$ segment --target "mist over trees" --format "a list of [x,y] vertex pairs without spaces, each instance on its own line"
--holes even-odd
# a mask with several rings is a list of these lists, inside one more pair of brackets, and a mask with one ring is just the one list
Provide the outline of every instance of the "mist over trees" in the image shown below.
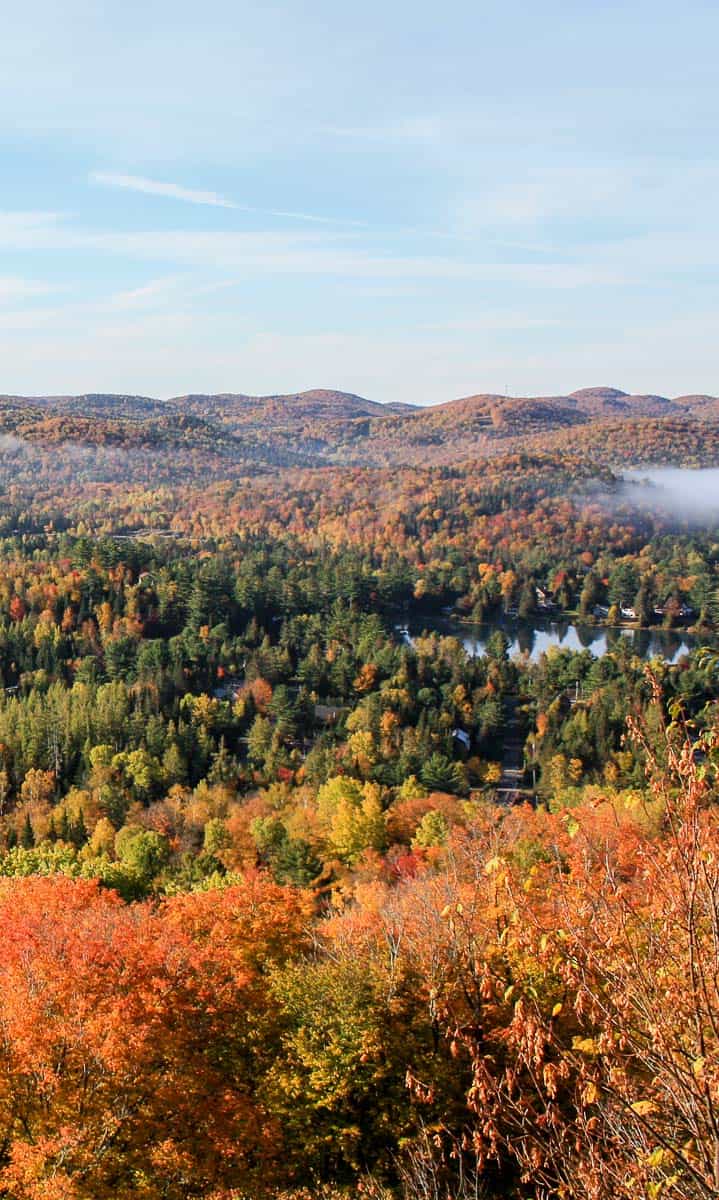
[[[209,404],[207,418],[137,397],[6,405],[0,453],[0,1023],[0,1192],[10,1200],[345,1200],[358,1195],[384,1200],[700,1198],[719,1195],[716,929],[719,529],[712,512],[649,504],[620,478],[627,445],[636,464],[670,454],[685,468],[712,451],[714,433],[674,442],[667,420],[646,416],[619,435],[615,418],[565,424],[566,406],[537,407],[523,443],[510,405],[457,458],[457,418],[431,412],[408,438],[405,458],[390,462],[406,418],[314,393],[293,444],[285,398]],[[562,619],[606,630],[606,654],[562,648],[510,657],[508,628]],[[693,638],[691,653],[643,661],[625,632]],[[477,656],[463,644],[473,621],[490,626]],[[431,436],[429,462],[418,464],[420,438]],[[487,405],[469,405],[481,431]],[[358,462],[370,441],[374,464]]]

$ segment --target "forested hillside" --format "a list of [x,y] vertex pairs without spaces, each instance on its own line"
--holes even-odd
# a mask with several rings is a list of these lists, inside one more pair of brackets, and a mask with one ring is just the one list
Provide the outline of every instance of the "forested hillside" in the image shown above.
[[[594,389],[547,401],[479,396],[430,409],[384,408],[352,395],[322,391],[286,396],[4,398],[0,406],[0,979],[0,1194],[11,1200],[351,1200],[464,1200],[475,1199],[692,1200],[719,1195],[718,713],[719,527],[716,495],[685,511],[660,487],[621,477],[626,465],[719,466],[719,423],[710,397],[669,400]],[[546,653],[509,655],[508,624],[606,629],[607,653],[556,645]],[[645,661],[633,652],[630,631],[654,632],[690,649]],[[464,644],[465,628],[489,631],[481,656]]]
[[[352,394],[319,389],[294,394],[259,397],[232,393],[181,396],[165,402],[136,396],[91,394],[80,396],[0,397],[0,431],[40,444],[64,443],[98,445],[212,447],[237,462],[277,465],[442,465],[532,446],[548,449],[558,443],[603,456],[603,461],[654,462],[667,453],[661,448],[668,436],[674,440],[673,461],[684,461],[683,442],[699,447],[708,441],[703,461],[714,461],[719,431],[719,400],[709,396],[686,396],[671,400],[658,396],[633,396],[611,388],[590,388],[559,397],[516,398],[482,394],[422,408],[404,404],[380,404]],[[629,445],[617,460],[606,456]],[[609,448],[605,447],[605,430],[609,430]]]

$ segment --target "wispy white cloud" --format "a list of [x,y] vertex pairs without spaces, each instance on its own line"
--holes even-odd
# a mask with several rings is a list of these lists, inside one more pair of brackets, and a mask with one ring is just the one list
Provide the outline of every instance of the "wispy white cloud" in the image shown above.
[[183,276],[169,276],[151,280],[137,287],[115,292],[103,303],[103,307],[113,309],[132,309],[141,306],[166,302],[170,297],[176,295],[179,289],[183,284],[187,288],[187,282]]
[[125,189],[146,194],[170,198],[200,205],[232,209],[238,206],[216,192],[189,188],[173,183],[158,181],[143,177],[119,173],[94,171],[89,175],[92,182],[105,186]]
[[[452,327],[429,336],[424,325],[359,331],[291,332],[270,327],[258,332],[250,315],[173,308],[114,311],[112,298],[38,313],[17,314],[16,321],[0,320],[0,359],[3,363],[3,392],[16,393],[108,391],[167,396],[186,392],[241,391],[259,394],[321,386],[340,386],[375,399],[433,403],[479,392],[508,392],[515,395],[558,394],[601,380],[631,391],[670,394],[712,391],[710,380],[717,374],[713,334],[717,320],[716,311],[692,312],[690,318],[655,326],[646,321],[621,328],[623,321],[598,329],[591,320],[577,320],[575,331],[583,334],[569,350],[561,327],[528,332],[521,355],[491,328],[468,329],[463,340]],[[657,330],[664,348],[660,362],[656,358]]]
[[93,171],[89,177],[91,182],[99,184],[201,205],[280,218],[305,221],[310,223],[350,226],[364,226],[364,222],[352,219],[340,218],[291,210],[266,209],[237,203],[214,191],[188,188],[175,183],[158,181],[144,177],[112,172]]
[[[59,321],[65,319],[68,315],[68,308],[46,307],[32,309],[3,310],[0,322],[0,337],[7,337],[19,333],[36,331],[48,327],[57,327]],[[6,350],[8,357],[12,351],[12,343],[7,343]]]
[[555,218],[572,218],[621,209],[628,206],[636,186],[636,179],[623,167],[594,165],[590,167],[557,167],[526,170],[521,177],[505,182],[492,181],[488,188],[482,180],[475,194],[475,216],[492,225],[513,226],[532,225]]
[[362,125],[330,125],[321,127],[321,133],[342,140],[373,143],[377,142],[417,144],[440,143],[446,132],[446,121],[436,115],[419,115],[410,117],[391,118],[374,124]]
[[358,228],[366,228],[367,223],[358,219],[339,218],[294,211],[276,210],[265,210],[248,206],[240,206],[243,211],[257,213],[263,215],[268,215],[279,218],[285,218],[305,221],[320,224],[325,224]]
[[359,280],[460,280],[518,284],[555,289],[627,283],[627,273],[621,262],[592,261],[502,262],[439,254],[411,255],[382,250],[357,241],[354,235],[338,232],[259,231],[255,232],[166,230],[128,232],[100,231],[72,227],[47,214],[12,214],[7,222],[0,212],[0,250],[17,251],[100,253],[154,262],[165,261],[188,267],[236,272],[244,278],[261,275],[330,276]]
[[522,165],[520,172],[510,166],[505,178],[496,173],[489,177],[482,162],[470,163],[454,200],[457,228],[465,232],[494,230],[497,235],[512,238],[515,232],[531,231],[544,230],[538,241],[558,235],[565,249],[572,249],[586,237],[620,235],[625,230],[640,229],[685,231],[701,229],[704,236],[711,225],[711,207],[719,182],[719,168],[716,163],[700,160],[682,163],[681,170],[670,170],[663,159],[637,156],[632,162],[609,158],[605,161],[546,166]]
[[48,238],[59,225],[60,215],[53,212],[38,210],[8,211],[0,211],[0,247],[10,249],[19,249],[32,248],[35,239],[42,241]]
[[546,317],[531,317],[520,313],[501,312],[497,313],[487,313],[462,319],[427,323],[422,327],[433,331],[451,333],[486,333],[521,330],[527,331],[556,327],[563,323],[557,319]]
[[15,302],[47,295],[52,292],[57,290],[57,286],[46,282],[13,277],[0,277],[0,303]]

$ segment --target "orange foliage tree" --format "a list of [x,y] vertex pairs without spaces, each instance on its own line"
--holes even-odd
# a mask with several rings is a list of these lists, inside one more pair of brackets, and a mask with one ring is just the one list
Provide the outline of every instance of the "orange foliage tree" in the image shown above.
[[[0,1189],[17,1200],[73,1200],[86,1197],[161,1196],[174,1200],[223,1192],[250,1184],[258,1195],[257,1164],[261,1163],[263,1180],[271,1181],[277,1159],[278,1129],[255,1096],[256,1075],[262,1066],[265,1000],[261,979],[264,959],[281,958],[297,947],[306,913],[292,892],[255,877],[224,890],[170,899],[162,907],[128,906],[93,882],[54,877],[4,881],[0,893],[0,917],[5,933],[0,946],[0,1107],[4,1137]],[[250,1036],[255,1020],[259,1036]]]
[[[606,1197],[690,1200],[719,1195],[719,822],[714,804],[713,741],[703,744],[708,760],[700,765],[690,740],[667,736],[666,760],[653,781],[653,801],[628,813],[615,804],[574,811],[558,819],[539,814],[497,822],[496,834],[456,838],[451,870],[440,879],[408,882],[406,943],[426,979],[426,998],[457,1054],[472,1064],[466,1123],[452,1131],[455,1154],[469,1155],[483,1170],[514,1167],[532,1196],[602,1200]],[[415,1078],[414,1088],[421,1097],[424,1084]]]

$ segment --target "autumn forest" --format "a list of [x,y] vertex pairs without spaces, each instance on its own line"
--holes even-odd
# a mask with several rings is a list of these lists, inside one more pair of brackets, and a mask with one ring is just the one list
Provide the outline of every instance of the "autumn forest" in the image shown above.
[[[712,487],[689,507],[648,476],[657,468],[682,468],[685,489],[719,465],[719,401],[707,396],[638,396],[593,387],[567,396],[519,399],[479,395],[422,410],[324,390],[287,396],[184,396],[167,403],[136,396],[0,397],[0,1195],[11,1200],[542,1200],[701,1200],[719,1193],[719,500]],[[541,628],[563,622],[607,631],[606,653],[556,644],[542,654],[510,653],[510,622]],[[632,630],[684,637],[687,650],[642,658],[633,652]],[[485,629],[481,655],[466,646],[463,630]]]

